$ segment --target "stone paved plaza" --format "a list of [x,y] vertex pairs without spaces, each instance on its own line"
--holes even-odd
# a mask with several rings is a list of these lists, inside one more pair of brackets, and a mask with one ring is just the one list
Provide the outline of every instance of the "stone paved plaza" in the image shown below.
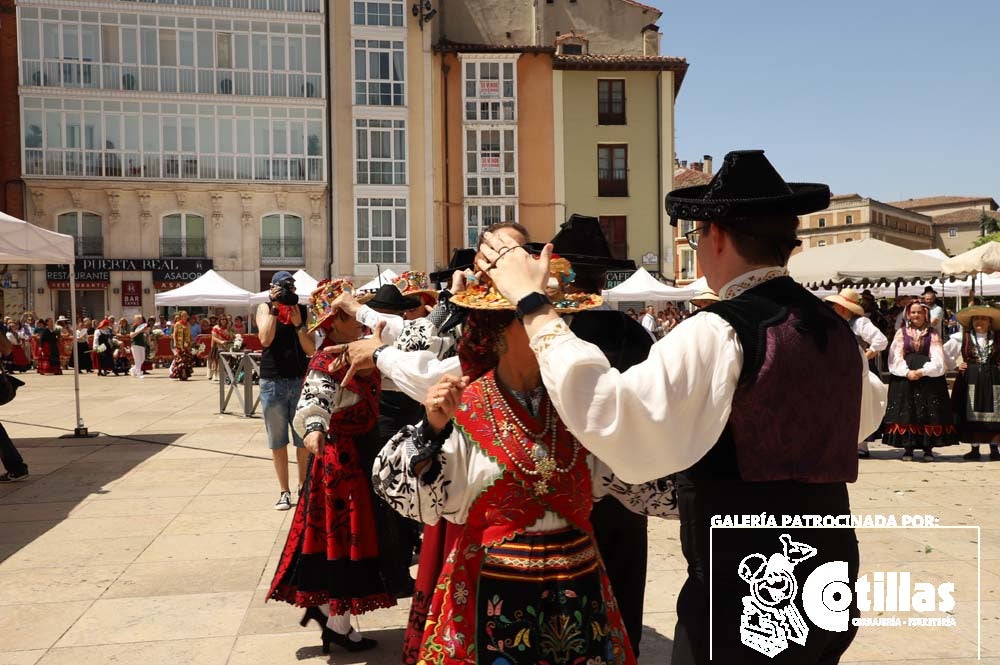
[[[361,617],[361,627],[381,644],[362,661],[337,652],[328,658],[321,655],[317,630],[298,628],[299,609],[263,601],[293,514],[273,511],[277,493],[261,419],[218,414],[218,388],[200,374],[188,384],[168,380],[163,369],[144,379],[82,376],[84,420],[100,437],[82,440],[57,438],[73,427],[72,376],[23,375],[27,383],[14,403],[0,408],[0,417],[30,466],[31,480],[0,487],[0,665],[149,665],[223,665],[317,663],[397,663],[408,604]],[[861,479],[851,489],[854,511],[884,514],[934,514],[942,525],[979,525],[982,529],[982,663],[1000,664],[1000,462],[960,462],[966,447],[945,449],[945,459],[935,464],[901,463],[898,452],[876,447],[872,459],[861,463]],[[955,581],[957,628],[863,629],[843,662],[903,662],[911,664],[976,663],[975,587],[977,571],[975,530],[861,531],[862,572],[908,570],[914,575]],[[677,593],[685,575],[675,523],[651,519],[649,573],[641,663],[668,663]]]

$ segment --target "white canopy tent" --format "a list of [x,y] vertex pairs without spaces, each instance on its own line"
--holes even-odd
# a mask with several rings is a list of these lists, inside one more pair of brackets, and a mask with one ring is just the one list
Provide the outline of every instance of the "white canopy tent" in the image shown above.
[[356,289],[358,291],[377,291],[382,285],[393,283],[398,278],[398,274],[390,269],[386,269],[375,278]]
[[[72,236],[53,232],[0,212],[0,263],[7,263],[37,265],[66,263],[68,267],[70,286],[71,318],[76,318],[75,242]],[[75,436],[82,437],[89,436],[81,414],[79,381],[79,358],[77,345],[73,343],[74,373],[74,387],[76,418]]]
[[602,292],[604,299],[609,302],[630,301],[675,301],[690,300],[696,292],[690,286],[681,288],[669,286],[660,282],[643,268],[639,268],[636,272],[623,282],[614,288]]
[[252,293],[233,284],[213,270],[209,270],[204,274],[195,280],[176,289],[155,295],[155,306],[249,306]]
[[940,276],[941,260],[882,241],[869,238],[858,241],[808,249],[792,256],[788,265],[792,278],[808,287],[887,283],[902,281],[932,280]]
[[[318,281],[305,271],[300,269],[293,274],[293,277],[300,304],[307,304],[312,293],[318,286]],[[270,298],[270,291],[263,291],[252,295],[250,299],[250,304],[255,305],[268,302]]]

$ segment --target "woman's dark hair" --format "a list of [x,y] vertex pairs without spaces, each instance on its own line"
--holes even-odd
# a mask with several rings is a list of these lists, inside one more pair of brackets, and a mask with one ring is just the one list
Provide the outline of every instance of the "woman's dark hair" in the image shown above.
[[505,330],[515,319],[515,312],[507,310],[498,311],[480,310],[472,310],[463,324],[463,335],[459,343],[458,352],[463,375],[467,376],[473,381],[497,366],[499,359],[496,349]]

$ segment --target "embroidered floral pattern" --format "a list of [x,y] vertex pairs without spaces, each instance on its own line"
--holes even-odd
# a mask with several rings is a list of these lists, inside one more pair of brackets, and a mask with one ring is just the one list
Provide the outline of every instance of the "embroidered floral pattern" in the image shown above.
[[742,293],[763,283],[779,277],[783,277],[789,274],[787,268],[774,266],[759,269],[743,274],[727,284],[721,289],[718,295],[721,300],[726,300],[734,298]]

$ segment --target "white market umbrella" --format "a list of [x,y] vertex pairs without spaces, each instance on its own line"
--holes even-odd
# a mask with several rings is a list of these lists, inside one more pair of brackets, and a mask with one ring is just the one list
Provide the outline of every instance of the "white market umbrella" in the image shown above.
[[953,275],[964,275],[980,273],[992,273],[1000,271],[1000,242],[992,241],[948,259],[942,263],[941,269],[944,274]]
[[636,272],[623,282],[612,289],[603,291],[602,295],[606,301],[612,302],[627,301],[675,301],[690,300],[697,292],[689,286],[685,287],[671,287],[659,281],[643,268],[639,268]]
[[252,293],[233,284],[212,269],[195,280],[176,289],[155,295],[155,306],[249,306]]
[[[76,313],[75,242],[72,236],[47,230],[0,212],[0,263],[37,265],[66,263],[68,267],[70,286],[71,315],[75,321]],[[76,427],[74,432],[76,436],[87,436],[87,431],[81,414],[79,380],[79,361],[78,346],[73,343],[74,373],[74,387],[76,418]]]
[[[318,286],[318,281],[305,271],[300,269],[293,274],[293,277],[300,304],[307,304],[312,293]],[[270,298],[270,291],[266,290],[253,294],[250,299],[250,303],[254,305],[268,302]]]
[[398,278],[398,274],[389,268],[381,272],[377,277],[356,289],[358,291],[377,291],[382,285],[393,283]]
[[788,265],[789,272],[796,281],[808,287],[869,283],[924,280],[932,280],[940,276],[942,261],[896,245],[870,238],[854,242],[843,243],[807,249],[792,256]]

